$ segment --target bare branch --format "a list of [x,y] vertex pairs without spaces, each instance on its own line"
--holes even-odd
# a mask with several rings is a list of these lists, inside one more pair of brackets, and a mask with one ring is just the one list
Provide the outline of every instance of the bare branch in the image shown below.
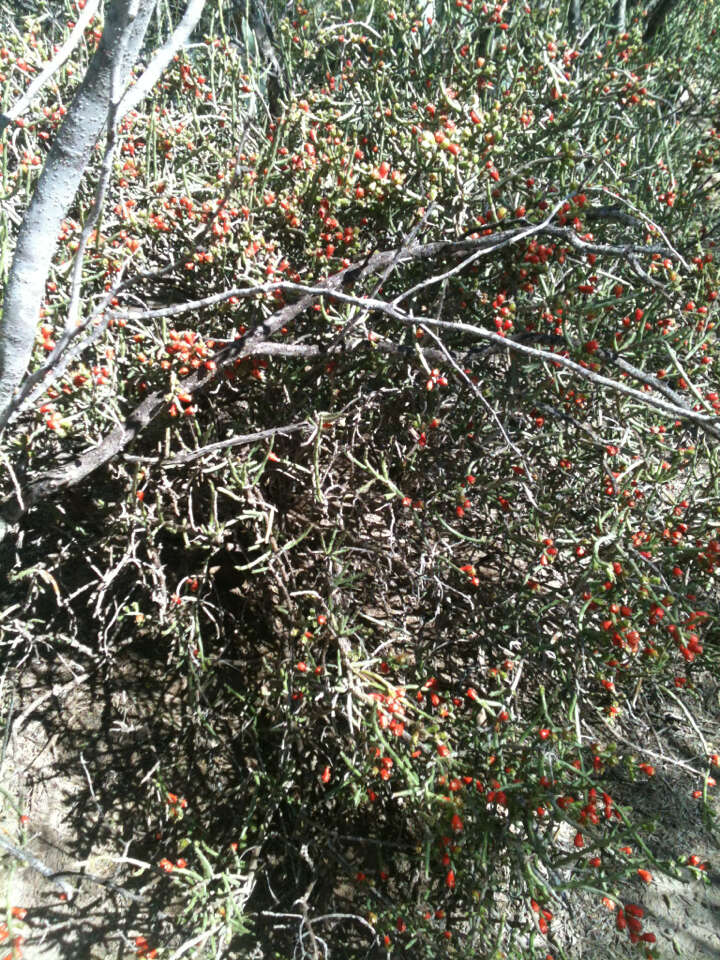
[[23,862],[29,867],[39,873],[57,887],[67,899],[68,901],[72,900],[76,890],[60,878],[57,873],[32,854],[18,847],[10,842],[0,835],[0,847],[9,853],[17,859]]
[[134,108],[150,93],[164,71],[171,62],[178,50],[185,44],[195,28],[205,7],[207,0],[190,0],[182,18],[173,32],[166,42],[155,54],[151,62],[142,74],[136,81],[125,93],[118,107],[118,117],[121,118]]
[[84,175],[96,141],[107,120],[112,78],[117,58],[121,58],[120,81],[126,83],[141,46],[156,0],[148,0],[138,11],[132,0],[113,0],[109,8],[102,37],[66,118],[54,141],[21,227],[4,299],[0,330],[0,427],[5,425],[14,392],[25,374],[31,358],[46,279],[55,249],[60,228]]
[[22,97],[5,113],[0,115],[0,134],[9,125],[25,113],[38,93],[67,60],[83,36],[85,30],[92,20],[99,4],[99,0],[89,0],[83,8],[68,39],[62,44],[53,58],[36,78],[32,82]]

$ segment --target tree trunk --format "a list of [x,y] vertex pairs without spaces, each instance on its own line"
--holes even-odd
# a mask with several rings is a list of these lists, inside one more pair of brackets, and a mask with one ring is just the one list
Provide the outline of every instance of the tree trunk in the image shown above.
[[651,10],[647,19],[644,35],[645,42],[650,41],[661,28],[667,16],[677,4],[679,0],[658,0]]
[[616,0],[613,10],[613,26],[618,33],[624,33],[626,30],[626,0]]
[[33,350],[46,281],[62,223],[74,199],[91,157],[94,146],[107,121],[114,76],[121,93],[128,81],[131,69],[137,59],[156,0],[113,0],[108,7],[101,41],[51,149],[19,231],[16,249],[5,293],[0,329],[0,427],[6,422],[13,396],[27,370]]
[[570,34],[572,40],[576,40],[580,35],[582,31],[582,9],[581,0],[570,0],[568,16],[568,26]]
[[[243,22],[247,18],[247,26],[252,33],[259,58],[257,65],[258,75],[262,75],[264,70],[268,101],[268,108],[272,119],[277,119],[282,112],[281,101],[287,93],[286,71],[282,59],[282,53],[276,41],[272,21],[262,0],[235,0],[231,7],[230,19],[234,22],[239,37],[245,37]],[[247,55],[251,55],[250,51],[246,50]]]

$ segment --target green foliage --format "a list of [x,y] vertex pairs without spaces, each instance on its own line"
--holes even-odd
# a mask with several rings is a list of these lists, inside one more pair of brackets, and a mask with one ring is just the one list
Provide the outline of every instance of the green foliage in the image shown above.
[[[720,561],[717,422],[718,166],[717,6],[706,2],[690,19],[670,19],[649,48],[634,4],[628,34],[614,35],[601,2],[584,11],[597,28],[579,50],[567,38],[567,10],[544,3],[425,5],[399,1],[370,4],[329,3],[269,13],[286,91],[277,117],[267,103],[269,82],[248,17],[212,6],[202,41],[177,57],[148,103],[122,121],[111,196],[88,249],[83,275],[85,315],[111,295],[106,327],[89,325],[64,372],[5,432],[6,493],[98,442],[155,390],[167,400],[167,412],[83,488],[28,515],[7,591],[6,642],[16,658],[59,651],[81,662],[77,638],[107,667],[136,651],[152,661],[158,684],[180,685],[183,717],[158,758],[155,795],[134,798],[131,856],[165,871],[152,896],[185,908],[149,918],[142,934],[167,957],[192,941],[188,956],[320,956],[326,945],[342,956],[570,957],[561,918],[572,902],[625,904],[642,870],[677,872],[686,851],[659,851],[632,801],[663,751],[641,731],[671,701],[693,718],[708,673],[719,666],[717,577]],[[92,36],[2,146],[2,264],[9,269],[13,233],[66,102],[97,40]],[[50,281],[35,363],[42,364],[63,331],[72,258],[94,190],[92,176],[69,217]],[[397,251],[346,294],[316,296],[307,310],[291,312],[303,293],[375,251]],[[12,99],[25,78],[18,56],[47,57],[30,32],[5,38],[0,63]],[[256,352],[216,370],[221,348],[285,311],[288,319]],[[686,760],[696,779],[680,782],[711,813],[708,746],[700,736]],[[631,918],[617,929],[655,955]],[[289,425],[294,429],[232,445],[232,439]],[[194,392],[184,386],[195,370],[214,374]],[[173,789],[188,797],[186,812],[166,800]]]

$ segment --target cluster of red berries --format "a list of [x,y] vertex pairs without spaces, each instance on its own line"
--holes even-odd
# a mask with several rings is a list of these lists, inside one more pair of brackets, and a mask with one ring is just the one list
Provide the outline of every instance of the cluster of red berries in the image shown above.
[[174,819],[181,819],[183,815],[183,811],[187,809],[187,800],[183,797],[178,797],[175,793],[168,792],[166,796],[166,800],[168,807],[168,816]]
[[175,864],[167,858],[162,858],[158,865],[161,869],[167,873],[171,873],[174,869],[183,869],[187,867],[187,861],[183,858],[179,858]]
[[156,948],[151,949],[147,940],[144,936],[140,935],[135,938],[136,954],[138,957],[145,958],[148,960],[152,960],[158,956],[158,952]]
[[[171,329],[168,334],[170,342],[166,344],[166,352],[169,356],[179,360],[181,365],[178,371],[179,375],[185,376],[193,369],[198,370],[202,364],[208,371],[213,371],[216,366],[214,361],[209,357],[214,345],[212,341],[206,343],[197,332],[188,330],[180,332]],[[161,367],[168,370],[172,364],[169,360],[161,361]]]
[[655,943],[656,938],[655,934],[648,932],[642,933],[642,918],[644,913],[643,908],[635,904],[630,903],[625,905],[624,909],[619,907],[616,919],[616,927],[619,932],[627,931],[631,943],[635,944],[642,941],[650,944]]
[[439,369],[435,368],[430,371],[430,376],[426,383],[426,387],[427,391],[432,391],[436,385],[442,387],[447,386],[448,382],[445,376],[440,373]]
[[549,926],[553,918],[551,911],[541,907],[534,899],[530,899],[530,904],[531,910],[538,915],[538,926],[541,933],[545,934],[548,932]]

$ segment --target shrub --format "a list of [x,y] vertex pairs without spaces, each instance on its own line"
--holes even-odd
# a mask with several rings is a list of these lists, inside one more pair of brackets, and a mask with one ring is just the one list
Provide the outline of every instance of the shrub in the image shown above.
[[[711,760],[693,716],[705,671],[717,668],[718,436],[714,177],[718,159],[715,11],[708,3],[689,24],[670,18],[648,42],[637,7],[625,33],[604,25],[607,4],[594,4],[594,32],[576,44],[562,9],[517,3],[438,5],[436,21],[411,2],[372,5],[332,3],[297,9],[273,31],[212,8],[203,41],[178,54],[149,99],[122,119],[104,214],[86,242],[81,236],[100,166],[97,157],[64,225],[50,276],[32,368],[49,372],[25,388],[3,440],[8,518],[22,523],[22,536],[11,549],[4,638],[15,663],[60,652],[81,668],[119,676],[133,653],[149,659],[151,681],[182,692],[177,716],[156,717],[151,789],[130,789],[123,810],[133,834],[129,855],[158,876],[136,954],[217,956],[366,955],[565,957],[569,948],[559,918],[583,895],[612,907],[617,931],[655,957],[629,884],[680,868],[652,845],[652,827],[633,813],[633,795],[667,758],[645,732],[667,703],[680,708],[698,739],[684,765],[708,814]],[[8,270],[15,230],[71,93],[101,33],[90,27],[84,44],[4,141],[4,261]],[[51,52],[30,21],[0,52],[12,88]],[[65,337],[74,254],[83,248],[81,330]],[[269,48],[278,68],[263,74],[258,58]]]

